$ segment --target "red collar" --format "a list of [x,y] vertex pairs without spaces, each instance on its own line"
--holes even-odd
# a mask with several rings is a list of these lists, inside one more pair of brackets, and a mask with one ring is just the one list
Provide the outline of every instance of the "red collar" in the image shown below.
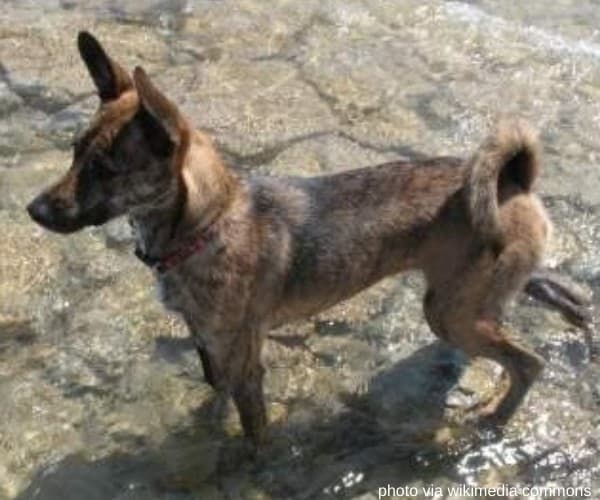
[[193,238],[185,242],[173,251],[159,258],[150,256],[143,251],[140,247],[136,245],[135,254],[143,263],[160,273],[163,273],[177,266],[196,253],[201,253],[210,241],[213,235],[212,227],[209,226]]

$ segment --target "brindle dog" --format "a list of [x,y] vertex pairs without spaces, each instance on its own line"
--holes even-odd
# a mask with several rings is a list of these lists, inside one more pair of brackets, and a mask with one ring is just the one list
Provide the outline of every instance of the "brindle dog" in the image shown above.
[[[267,331],[289,321],[310,316],[355,294],[387,276],[411,269],[421,269],[429,287],[424,299],[425,316],[434,333],[472,356],[485,356],[502,364],[508,377],[506,387],[481,412],[482,417],[501,424],[513,413],[544,364],[539,356],[513,339],[500,320],[505,303],[528,282],[542,255],[551,224],[532,187],[539,170],[538,142],[526,126],[518,122],[502,124],[469,159],[442,157],[415,162],[401,161],[319,177],[301,178],[250,176],[226,167],[208,136],[194,129],[176,106],[155,87],[143,69],[137,66],[132,76],[106,54],[96,38],[82,31],[78,38],[79,51],[99,92],[100,106],[86,132],[75,140],[73,164],[62,179],[39,195],[27,208],[33,219],[50,230],[66,234],[128,213],[137,236],[137,254],[154,269],[166,307],[181,314],[196,342],[207,380],[216,390],[233,395],[246,435],[259,444],[267,423],[263,391],[262,347]],[[532,291],[564,312],[582,316],[579,300],[551,281],[531,281]]]

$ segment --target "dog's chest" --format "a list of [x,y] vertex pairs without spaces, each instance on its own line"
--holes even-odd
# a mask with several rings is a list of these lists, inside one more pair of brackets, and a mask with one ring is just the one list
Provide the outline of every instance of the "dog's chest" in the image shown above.
[[169,273],[158,276],[157,289],[159,298],[166,309],[181,316],[193,330],[211,330],[218,327],[220,322],[216,311],[214,294],[202,276],[186,273]]
[[183,315],[186,317],[199,306],[193,292],[185,281],[176,275],[159,275],[157,282],[158,297],[167,310]]

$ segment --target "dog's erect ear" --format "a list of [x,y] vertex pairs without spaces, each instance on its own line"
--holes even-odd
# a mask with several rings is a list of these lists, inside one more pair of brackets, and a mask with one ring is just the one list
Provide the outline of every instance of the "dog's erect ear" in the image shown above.
[[78,46],[80,54],[88,69],[89,73],[93,80],[97,88],[99,96],[102,101],[109,101],[117,98],[126,90],[133,88],[133,82],[126,70],[108,56],[99,42],[89,32],[83,31],[78,34]]
[[134,69],[134,81],[140,102],[140,105],[148,112],[165,131],[172,142],[177,145],[180,141],[182,132],[185,127],[185,121],[175,104],[173,103],[155,87],[144,70],[139,66]]

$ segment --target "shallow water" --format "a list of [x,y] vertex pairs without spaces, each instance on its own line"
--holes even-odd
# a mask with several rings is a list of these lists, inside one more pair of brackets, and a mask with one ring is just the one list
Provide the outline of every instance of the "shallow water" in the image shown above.
[[511,324],[549,361],[543,375],[501,437],[477,433],[457,423],[462,409],[492,391],[499,370],[483,360],[469,364],[461,354],[435,342],[421,315],[422,282],[416,274],[391,279],[314,320],[282,329],[277,335],[311,335],[304,344],[292,348],[271,340],[266,353],[268,399],[272,423],[271,442],[256,461],[245,459],[239,427],[233,412],[220,430],[212,421],[212,396],[182,326],[159,307],[148,271],[133,257],[129,233],[122,220],[66,238],[46,233],[27,219],[23,204],[68,165],[70,137],[85,122],[97,103],[74,42],[77,30],[89,29],[129,68],[141,63],[194,121],[214,136],[228,159],[245,168],[276,173],[316,174],[417,154],[460,154],[477,144],[497,115],[518,112],[542,132],[546,167],[540,188],[557,228],[547,263],[587,286],[597,307],[600,278],[600,177],[598,171],[600,104],[600,11],[594,1],[519,2],[317,1],[161,1],[139,2],[48,0],[4,0],[0,14],[0,442],[0,498],[57,500],[154,499],[298,499],[339,498],[373,500],[382,486],[524,485],[589,487],[600,498],[600,370],[581,334],[550,312],[523,298],[511,312]]

